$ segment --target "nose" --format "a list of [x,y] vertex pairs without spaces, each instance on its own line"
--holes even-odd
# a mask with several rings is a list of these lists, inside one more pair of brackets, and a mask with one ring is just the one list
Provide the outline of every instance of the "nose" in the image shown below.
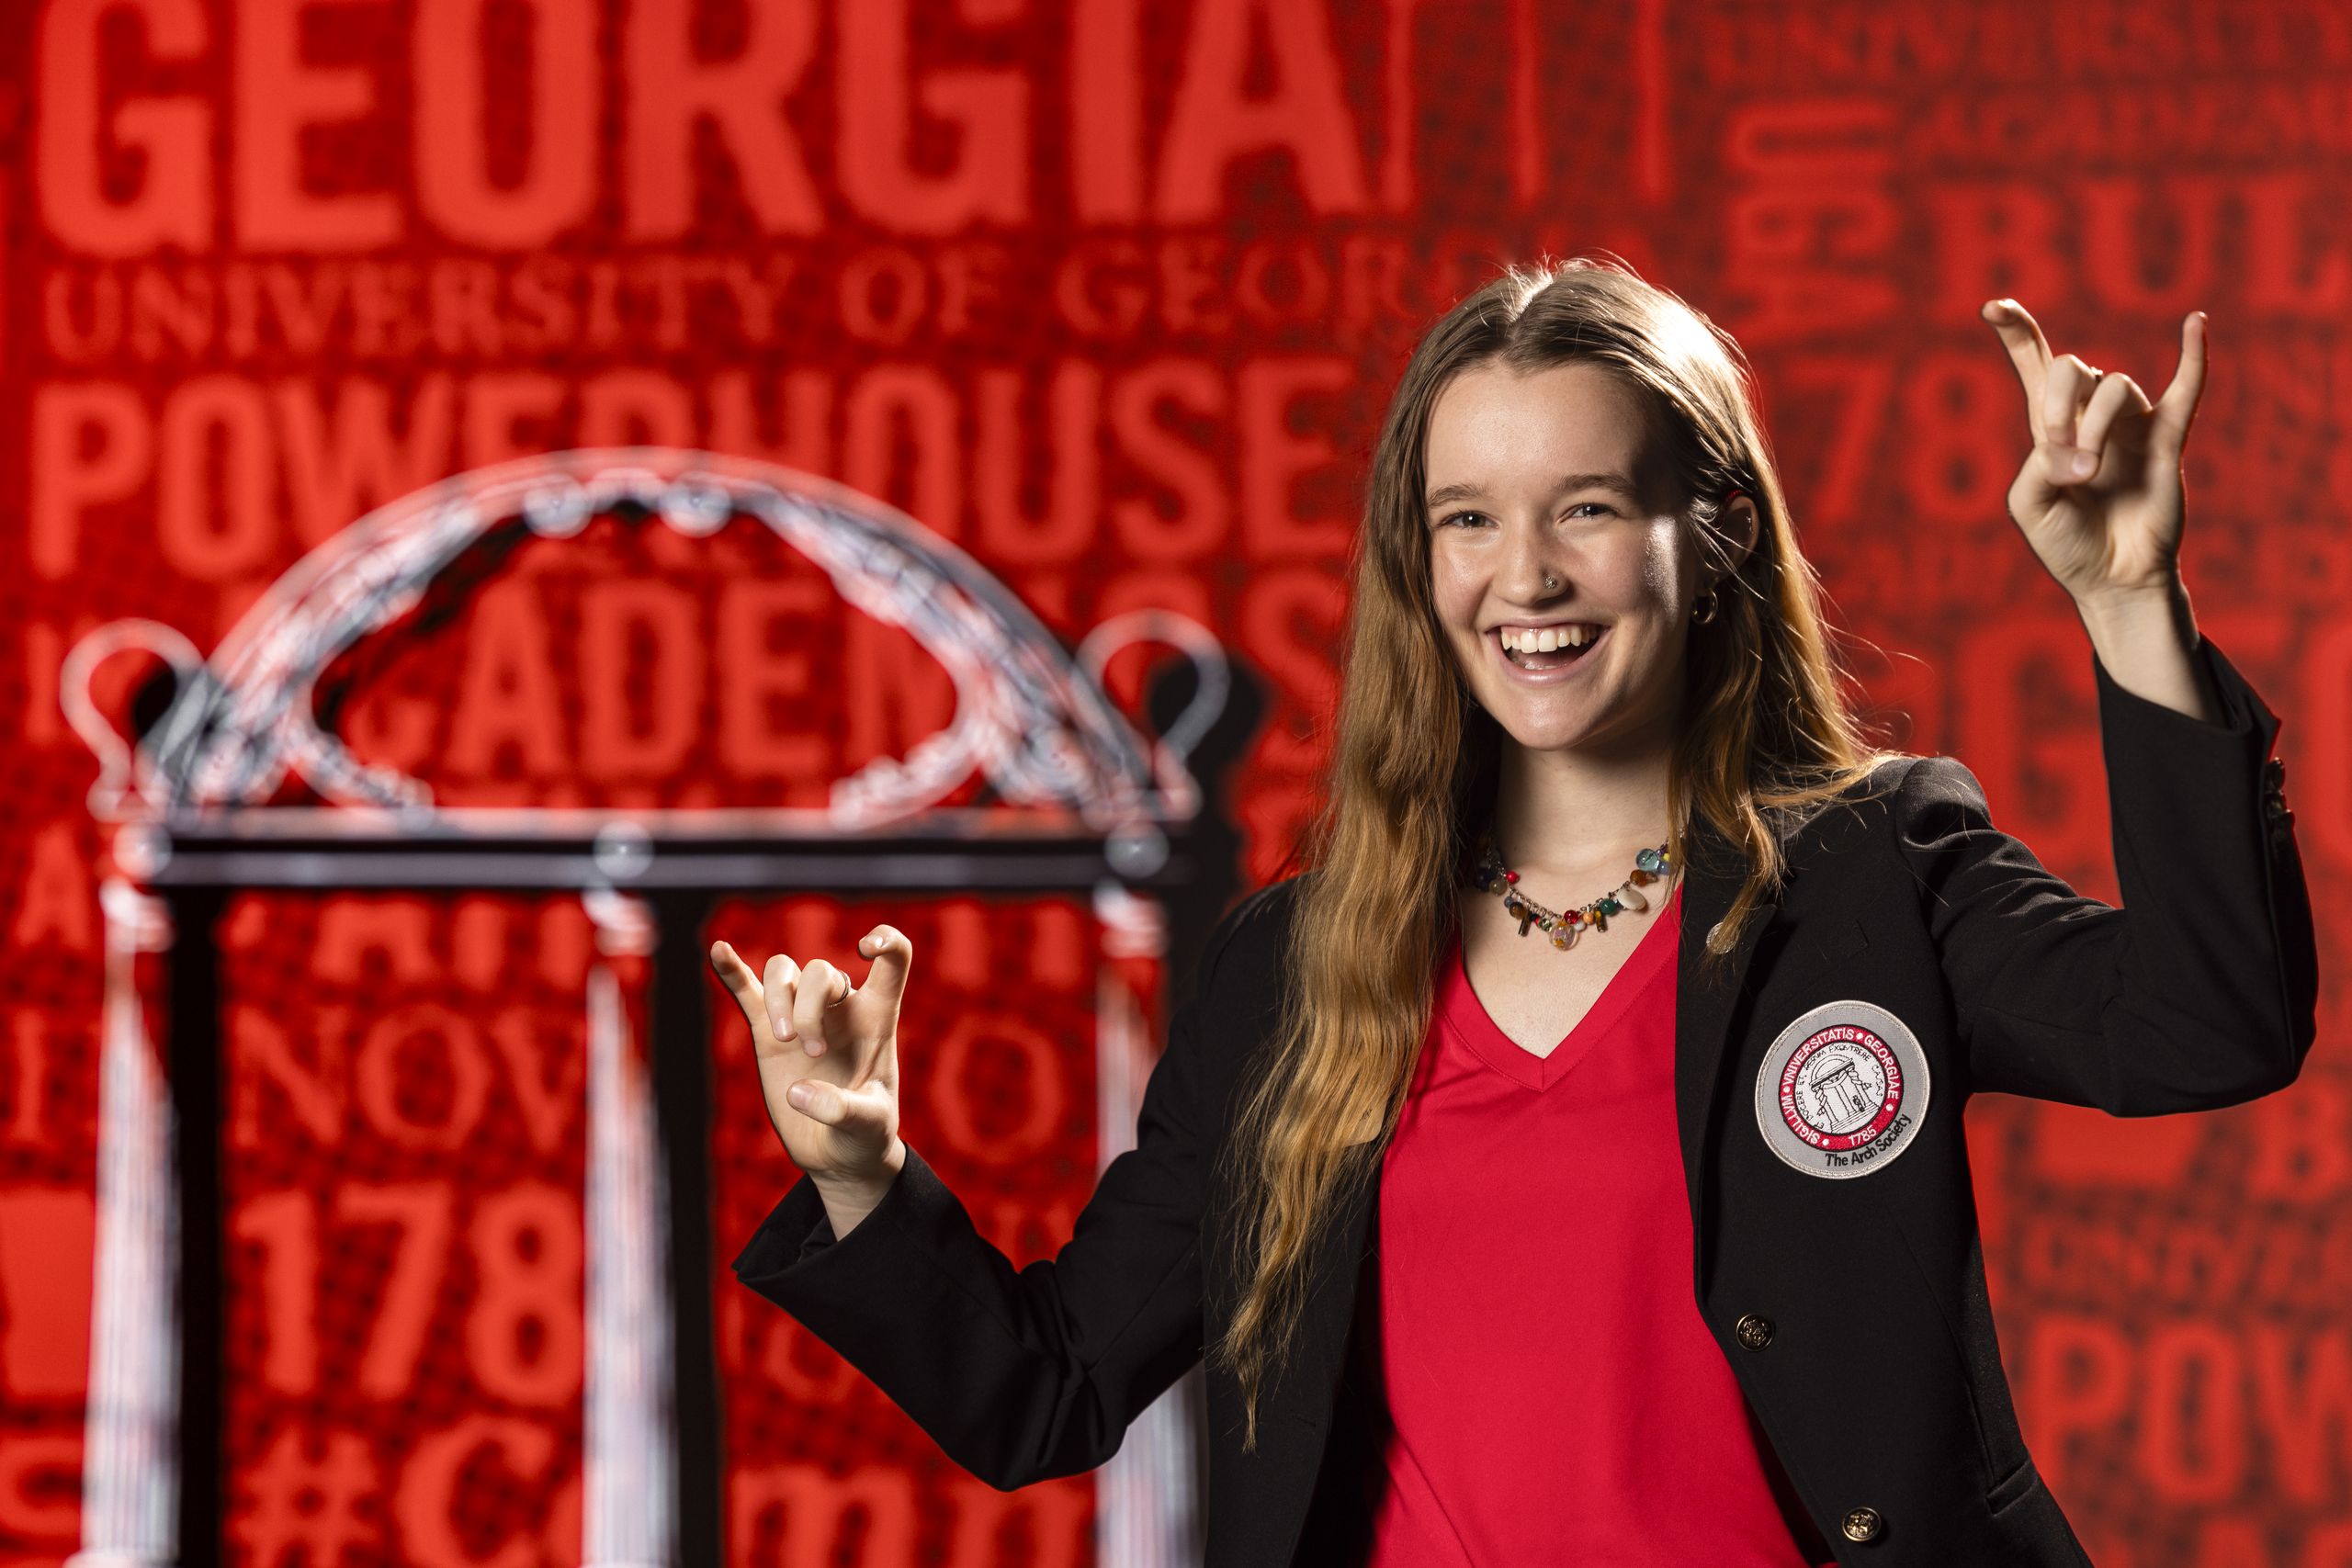
[[1504,559],[1499,565],[1496,585],[1499,592],[1517,602],[1534,604],[1555,595],[1566,582],[1566,570],[1551,559],[1550,542],[1540,530],[1522,522],[1505,522]]

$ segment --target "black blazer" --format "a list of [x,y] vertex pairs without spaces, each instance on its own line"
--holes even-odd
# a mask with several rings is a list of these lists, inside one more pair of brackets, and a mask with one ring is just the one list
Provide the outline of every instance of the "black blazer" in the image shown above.
[[[1727,843],[1702,824],[1685,858],[1674,1086],[1694,1227],[1693,1294],[1790,1484],[1792,1524],[1853,1565],[2084,1564],[2087,1560],[2023,1444],[1999,1357],[1982,1266],[1962,1112],[1969,1094],[1992,1089],[2143,1116],[2233,1105],[2290,1085],[2314,1038],[2317,965],[2311,908],[2272,744],[2279,721],[2210,640],[2198,656],[2226,717],[2209,725],[2124,692],[2093,657],[2122,908],[2078,895],[1992,823],[1974,774],[1945,756],[1894,761],[1788,836],[1791,874],[1780,900],[1750,924],[1722,985],[1701,985],[1695,961],[1739,882]],[[1111,1161],[1058,1257],[1014,1270],[914,1148],[881,1205],[841,1241],[805,1176],[787,1191],[733,1263],[739,1280],[798,1319],[876,1382],[963,1467],[1002,1490],[1091,1470],[1113,1455],[1134,1417],[1194,1363],[1237,1306],[1239,1284],[1225,1259],[1234,1209],[1209,1179],[1246,1068],[1274,1021],[1295,878],[1250,895],[1219,922],[1145,1091],[1136,1147]],[[1238,1382],[1210,1369],[1206,1562],[1213,1568],[1343,1561],[1358,1541],[1363,1439],[1345,1374],[1378,1191],[1371,1181],[1319,1236],[1301,1337],[1280,1382],[1261,1399],[1257,1451],[1242,1454]],[[1770,1129],[1793,1021],[1832,1002],[1903,1043],[1906,1122],[1878,1145],[1897,1151],[1837,1177],[1775,1154]]]

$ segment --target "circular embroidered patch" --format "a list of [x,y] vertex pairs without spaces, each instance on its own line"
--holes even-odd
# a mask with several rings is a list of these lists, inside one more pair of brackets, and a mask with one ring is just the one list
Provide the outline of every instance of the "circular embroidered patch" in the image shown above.
[[1756,1084],[1755,1103],[1758,1129],[1771,1152],[1794,1169],[1826,1179],[1853,1178],[1883,1168],[1906,1149],[1917,1134],[1928,1107],[1930,1081],[1924,1050],[1909,1028],[1889,1010],[1867,1002],[1850,999],[1829,1002],[1802,1014],[1781,1031],[1767,1053]]

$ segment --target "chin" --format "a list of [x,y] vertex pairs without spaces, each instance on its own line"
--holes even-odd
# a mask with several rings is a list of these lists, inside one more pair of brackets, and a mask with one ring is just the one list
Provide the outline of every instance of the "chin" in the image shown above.
[[1523,748],[1534,750],[1560,750],[1572,747],[1589,739],[1593,730],[1589,724],[1562,724],[1489,706],[1488,710],[1505,735]]

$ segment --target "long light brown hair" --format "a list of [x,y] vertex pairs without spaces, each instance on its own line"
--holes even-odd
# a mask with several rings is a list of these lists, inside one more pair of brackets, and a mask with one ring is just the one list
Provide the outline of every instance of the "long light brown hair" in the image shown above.
[[[1221,1165],[1238,1198],[1233,1257],[1242,1299],[1210,1353],[1239,1378],[1247,1414],[1244,1451],[1254,1450],[1260,1393],[1281,1371],[1299,1322],[1317,1225],[1370,1181],[1397,1122],[1431,1010],[1435,965],[1456,923],[1464,850],[1492,807],[1503,738],[1498,723],[1473,700],[1434,611],[1423,464],[1432,408],[1456,374],[1492,362],[1522,373],[1570,363],[1600,364],[1623,378],[1646,408],[1655,452],[1683,501],[1677,512],[1717,592],[1718,614],[1689,630],[1684,717],[1668,773],[1669,853],[1680,866],[1694,810],[1742,853],[1749,871],[1702,963],[1718,964],[1785,873],[1782,844],[1791,826],[1897,754],[1871,746],[1841,688],[1847,675],[1830,646],[1816,576],[1800,553],[1741,350],[1705,317],[1612,255],[1510,269],[1455,306],[1418,344],[1383,421],[1351,563],[1351,602],[1322,808],[1304,837],[1281,1018],[1241,1106]],[[1761,514],[1758,543],[1736,567],[1717,525],[1731,488],[1747,489]]]

